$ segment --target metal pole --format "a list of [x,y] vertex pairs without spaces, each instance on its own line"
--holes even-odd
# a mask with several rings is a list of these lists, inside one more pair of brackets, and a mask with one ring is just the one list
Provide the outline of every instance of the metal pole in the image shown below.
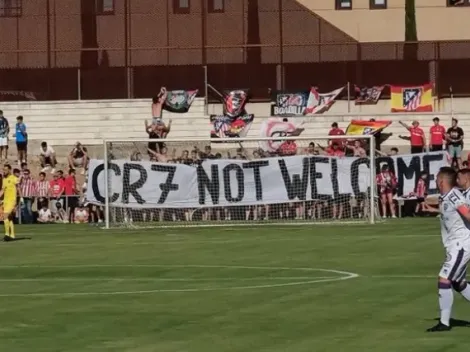
[[104,181],[105,191],[104,189],[105,197],[105,228],[109,230],[109,217],[110,213],[109,208],[109,193],[108,186],[109,188],[108,174],[109,170],[108,165],[109,160],[108,158],[108,154],[107,141],[105,140],[103,141],[104,157]]
[[370,149],[370,206],[369,204],[370,210],[369,208],[370,216],[370,224],[374,224],[375,222],[375,196],[376,186],[375,188],[376,180],[376,174],[375,169],[376,171],[375,158],[375,137],[372,135],[370,135],[370,139],[369,143]]
[[78,68],[77,73],[77,84],[78,96],[78,100],[81,100],[81,68]]
[[453,119],[454,113],[453,96],[453,91],[452,86],[449,87],[450,95],[450,104],[451,116]]
[[205,65],[203,66],[204,72],[204,77],[205,101],[205,115],[209,115],[208,100],[208,69],[207,65]]
[[348,113],[350,113],[350,109],[351,111],[350,106],[350,82],[347,82],[347,91],[348,107]]

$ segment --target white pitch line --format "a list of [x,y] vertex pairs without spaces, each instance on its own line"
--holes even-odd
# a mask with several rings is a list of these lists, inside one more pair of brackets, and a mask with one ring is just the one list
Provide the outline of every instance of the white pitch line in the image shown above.
[[332,273],[346,276],[351,274],[350,272],[335,270],[312,268],[298,267],[300,268],[284,267],[249,266],[229,265],[197,265],[187,264],[189,265],[181,264],[88,264],[66,265],[42,265],[0,265],[0,269],[38,268],[36,269],[45,268],[51,269],[70,268],[137,268],[141,267],[155,268],[161,267],[166,268],[210,268],[233,269],[262,270],[278,270],[318,272]]
[[[155,267],[194,268],[224,268],[241,269],[264,270],[284,270],[332,273],[343,276],[336,277],[314,278],[310,280],[273,284],[227,287],[207,287],[187,289],[166,289],[148,290],[126,291],[96,292],[90,292],[40,293],[0,293],[0,297],[50,297],[54,296],[59,297],[88,296],[119,295],[135,295],[171,292],[202,292],[228,290],[247,290],[295,286],[306,285],[316,283],[342,281],[359,277],[358,274],[344,271],[315,268],[299,268],[277,267],[244,266],[212,265],[151,265]],[[33,268],[60,268],[67,267],[71,268],[88,267],[103,267],[102,265],[86,265],[82,266],[7,266],[10,268],[22,268],[26,267]],[[135,265],[127,265],[127,267],[140,267]],[[111,265],[106,265],[105,267],[114,267]]]
[[199,282],[210,281],[214,282],[233,281],[259,281],[282,280],[300,280],[323,279],[334,279],[338,276],[320,276],[318,277],[264,277],[242,278],[233,277],[229,278],[80,278],[76,277],[74,278],[60,278],[56,277],[46,278],[22,278],[0,279],[0,282],[83,282],[94,281],[103,282],[118,281],[116,282],[132,281],[151,282],[151,281],[174,282]]

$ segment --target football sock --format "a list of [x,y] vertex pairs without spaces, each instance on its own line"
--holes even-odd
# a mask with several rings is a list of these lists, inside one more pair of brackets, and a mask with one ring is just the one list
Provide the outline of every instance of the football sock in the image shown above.
[[446,324],[444,325],[450,326],[450,321],[451,313],[453,302],[453,292],[450,284],[439,283],[439,304],[441,313],[441,317],[440,319],[441,323]]
[[9,221],[10,235],[11,238],[15,238],[14,222],[11,220],[7,220]]
[[4,219],[4,220],[5,236],[9,236],[10,228],[9,224],[9,220],[8,219]]

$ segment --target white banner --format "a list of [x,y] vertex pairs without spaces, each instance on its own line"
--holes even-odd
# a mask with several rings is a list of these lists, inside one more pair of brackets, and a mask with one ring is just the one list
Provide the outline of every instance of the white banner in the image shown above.
[[[126,160],[114,160],[109,165],[109,196],[113,205],[122,207],[145,208],[196,208],[220,206],[243,206],[261,204],[285,203],[295,201],[335,198],[342,196],[357,196],[368,191],[370,183],[369,158],[313,156],[291,156],[292,157],[262,159],[254,161],[228,160],[206,160],[196,167],[179,164],[168,164],[145,162],[133,162]],[[397,177],[398,183],[397,195],[402,196],[414,191],[421,171],[429,172],[429,194],[437,193],[435,179],[440,167],[449,165],[446,151],[420,154],[376,158],[377,170],[384,164],[388,164]],[[94,203],[104,203],[105,198],[104,167],[103,160],[92,159],[89,166],[88,177],[87,201]]]

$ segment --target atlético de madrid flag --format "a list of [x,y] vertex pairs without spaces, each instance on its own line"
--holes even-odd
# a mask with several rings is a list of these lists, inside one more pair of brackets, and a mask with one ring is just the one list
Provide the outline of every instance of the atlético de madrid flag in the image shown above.
[[391,112],[433,112],[432,89],[432,84],[429,83],[424,85],[403,87],[404,86],[391,86]]

